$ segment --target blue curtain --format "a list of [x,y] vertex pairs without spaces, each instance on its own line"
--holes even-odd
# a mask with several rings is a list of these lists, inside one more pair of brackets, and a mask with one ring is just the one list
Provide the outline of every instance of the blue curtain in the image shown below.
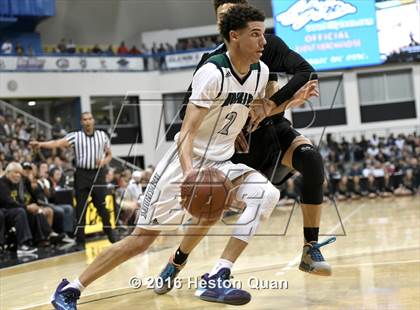
[[55,0],[0,0],[0,15],[7,16],[51,16],[55,15]]

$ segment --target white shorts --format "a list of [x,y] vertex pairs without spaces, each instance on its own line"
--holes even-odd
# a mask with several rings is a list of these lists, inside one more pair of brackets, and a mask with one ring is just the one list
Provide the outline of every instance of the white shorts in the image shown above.
[[[159,162],[148,184],[144,194],[140,199],[140,213],[138,219],[137,226],[149,230],[174,230],[189,220],[192,216],[180,205],[180,187],[183,177],[182,170],[178,155],[176,143],[167,152],[163,158]],[[195,168],[200,167],[213,167],[221,170],[231,181],[246,173],[255,170],[243,164],[235,164],[230,161],[224,161],[220,162],[205,160],[202,164],[202,158],[198,156],[193,158],[193,165]]]

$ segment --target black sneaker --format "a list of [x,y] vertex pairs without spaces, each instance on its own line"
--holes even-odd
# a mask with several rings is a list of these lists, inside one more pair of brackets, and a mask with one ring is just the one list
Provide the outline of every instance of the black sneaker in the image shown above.
[[58,234],[55,232],[51,232],[50,236],[49,234],[49,239],[50,243],[56,245],[61,243],[65,237],[66,235],[63,233]]

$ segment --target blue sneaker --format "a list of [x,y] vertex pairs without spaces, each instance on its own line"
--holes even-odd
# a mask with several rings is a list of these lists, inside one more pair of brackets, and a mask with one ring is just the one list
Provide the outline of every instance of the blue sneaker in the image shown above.
[[77,300],[79,299],[80,295],[80,291],[74,288],[69,288],[65,290],[62,290],[65,286],[69,284],[69,282],[67,279],[63,279],[61,283],[58,286],[53,296],[52,297],[51,302],[55,309],[60,310],[76,310],[77,308]]
[[154,291],[155,293],[160,295],[165,294],[171,291],[174,286],[174,282],[177,276],[184,266],[185,266],[186,262],[183,263],[185,264],[179,265],[174,263],[173,260],[173,255],[169,260],[169,261],[165,267],[159,275],[155,282]]
[[234,287],[230,280],[230,275],[231,271],[227,268],[222,268],[218,273],[210,277],[208,273],[202,276],[200,283],[201,287],[196,290],[195,295],[202,300],[210,302],[215,302],[233,305],[243,305],[248,303],[251,299],[251,295],[247,291],[240,289]]
[[303,250],[301,261],[299,268],[302,271],[317,275],[326,276],[330,276],[332,273],[331,267],[325,260],[320,250],[321,247],[337,240],[335,237],[332,237],[321,243],[311,242],[304,245]]

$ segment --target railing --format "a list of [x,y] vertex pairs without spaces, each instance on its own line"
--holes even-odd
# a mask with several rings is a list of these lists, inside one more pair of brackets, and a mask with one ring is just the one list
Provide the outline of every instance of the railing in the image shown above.
[[46,54],[29,56],[25,55],[20,56],[0,54],[0,71],[7,72],[124,72],[128,71],[137,72],[159,70],[163,71],[167,70],[191,68],[196,66],[204,53],[211,51],[211,49],[197,49],[175,52],[169,52],[153,54],[131,55],[110,55],[104,54],[100,55],[88,54]]
[[114,156],[113,155],[111,162],[111,166],[116,167],[116,166],[122,168],[129,168],[133,170],[133,171],[138,170],[143,170],[143,169],[121,158]]
[[39,119],[28,113],[2,100],[0,100],[0,108],[4,113],[4,115],[12,115],[13,119],[15,119],[19,116],[23,116],[23,117],[25,124],[33,124],[35,127],[36,132],[40,133],[42,132],[45,136],[47,139],[51,139],[52,135],[51,133],[52,129],[52,126],[48,123]]

